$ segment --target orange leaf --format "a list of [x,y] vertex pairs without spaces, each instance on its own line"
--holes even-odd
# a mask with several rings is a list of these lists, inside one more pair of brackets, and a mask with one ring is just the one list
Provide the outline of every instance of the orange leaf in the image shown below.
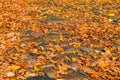
[[26,62],[18,62],[18,66],[20,66],[24,68],[28,68],[28,63]]
[[93,78],[99,78],[99,74],[97,73],[92,73],[91,76]]

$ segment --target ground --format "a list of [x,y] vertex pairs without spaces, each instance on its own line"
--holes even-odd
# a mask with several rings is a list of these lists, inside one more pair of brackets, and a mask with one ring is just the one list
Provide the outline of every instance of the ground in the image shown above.
[[7,0],[0,0],[0,79],[3,80],[42,80],[55,80],[53,79],[60,80],[119,80],[120,78],[120,38],[120,0]]

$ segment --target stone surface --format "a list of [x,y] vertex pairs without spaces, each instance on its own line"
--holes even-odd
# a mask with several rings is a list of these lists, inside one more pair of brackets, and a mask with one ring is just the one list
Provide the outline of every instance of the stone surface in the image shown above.
[[48,77],[52,78],[56,78],[56,70],[52,67],[46,67],[44,68],[44,72]]
[[28,80],[56,80],[53,78],[46,77],[40,76],[35,76],[37,77],[32,77],[26,79]]
[[88,79],[89,80],[89,77],[85,76],[85,75],[74,72],[72,73],[68,73],[70,74],[63,75],[63,78],[66,80],[81,80]]
[[80,47],[81,51],[88,52],[89,53],[90,52],[94,52],[94,49],[86,47]]

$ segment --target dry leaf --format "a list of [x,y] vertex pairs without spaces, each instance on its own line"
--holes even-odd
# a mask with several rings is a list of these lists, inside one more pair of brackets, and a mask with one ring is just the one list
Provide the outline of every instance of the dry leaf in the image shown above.
[[13,72],[9,72],[5,75],[7,75],[7,77],[14,77],[15,75],[15,73]]
[[16,65],[12,65],[11,67],[13,70],[17,70],[21,68],[21,67]]
[[98,73],[92,73],[90,76],[93,78],[99,78],[100,77]]
[[40,66],[43,65],[39,62],[38,62],[34,64],[34,70],[37,71],[41,70]]

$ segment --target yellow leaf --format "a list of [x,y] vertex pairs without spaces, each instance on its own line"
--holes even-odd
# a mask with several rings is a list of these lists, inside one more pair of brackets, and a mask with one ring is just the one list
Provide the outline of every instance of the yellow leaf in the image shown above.
[[16,50],[19,50],[20,48],[18,46],[14,46]]
[[111,50],[109,48],[105,47],[106,54],[110,55],[111,57],[112,55]]
[[48,48],[53,52],[57,51],[53,48]]
[[3,23],[4,22],[0,22],[0,27]]
[[105,67],[109,65],[106,63],[101,64],[102,67]]
[[40,46],[41,50],[44,50],[44,47]]
[[76,58],[72,58],[72,61],[75,62],[79,59]]
[[69,66],[65,65],[64,65],[61,67],[63,71],[67,71],[69,68]]
[[101,31],[105,32],[108,30],[104,29]]
[[39,62],[38,62],[34,64],[34,69],[35,71],[39,71],[40,70],[40,66],[43,65]]
[[112,22],[114,20],[110,19],[109,18],[109,22]]
[[116,15],[114,13],[110,13],[109,15],[108,13],[108,17],[114,17]]
[[63,37],[64,36],[60,35],[60,40],[63,41]]
[[62,67],[62,70],[67,71],[69,69],[66,67]]
[[64,79],[56,79],[59,80],[66,80]]
[[43,16],[44,19],[48,18],[46,17],[48,16]]
[[3,44],[6,44],[6,42],[4,41],[0,42]]
[[71,59],[70,58],[66,56],[65,59],[66,60],[71,61]]
[[16,65],[12,65],[12,67],[10,67],[14,70],[17,70],[21,68],[21,67]]
[[83,80],[90,80],[88,78],[84,78]]
[[58,62],[54,60],[50,60],[50,62],[55,63],[56,63]]
[[17,53],[13,55],[16,57],[19,57],[20,55],[21,54]]
[[39,62],[38,62],[34,64],[34,66],[38,66],[43,65]]
[[73,52],[72,50],[73,54],[77,54],[77,52],[73,50]]
[[118,57],[112,57],[112,59],[114,62],[117,58]]

